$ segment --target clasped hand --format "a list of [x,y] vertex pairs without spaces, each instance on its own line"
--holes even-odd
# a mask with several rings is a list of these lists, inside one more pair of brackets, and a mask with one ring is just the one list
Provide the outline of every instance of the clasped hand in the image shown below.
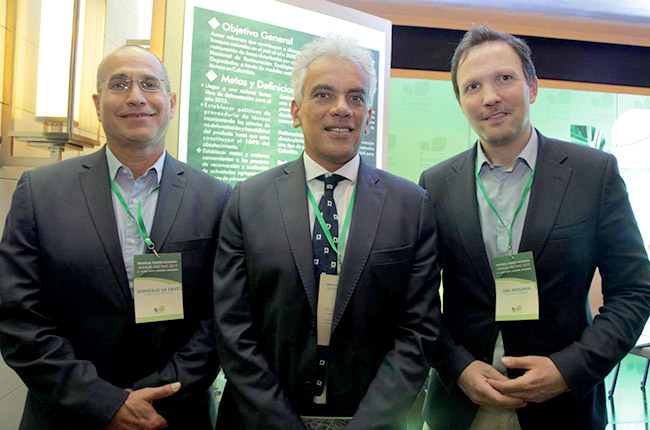
[[541,356],[525,356],[523,357],[503,357],[502,362],[508,369],[522,369],[526,372],[520,377],[510,379],[488,364],[477,360],[473,362],[463,370],[457,382],[459,386],[468,397],[476,404],[504,408],[520,408],[526,406],[528,402],[540,403],[570,390],[566,381],[550,358]]
[[168,427],[166,420],[160,415],[156,411],[152,405],[153,401],[171,396],[180,390],[181,384],[179,381],[159,387],[151,388],[145,388],[137,390],[126,389],[129,393],[126,400],[118,410],[109,423],[105,430],[154,430],[163,429]]

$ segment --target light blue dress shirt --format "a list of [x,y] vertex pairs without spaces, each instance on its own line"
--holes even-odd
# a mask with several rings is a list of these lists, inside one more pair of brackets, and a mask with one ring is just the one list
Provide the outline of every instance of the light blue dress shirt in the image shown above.
[[[536,164],[538,149],[538,138],[534,128],[529,141],[517,158],[510,169],[506,170],[503,166],[495,165],[489,162],[480,144],[477,147],[477,155],[479,176],[490,199],[509,229],[527,182]],[[480,222],[484,244],[490,263],[494,257],[509,255],[509,237],[506,229],[501,223],[494,212],[489,206],[478,184],[476,184],[476,197],[478,202]],[[531,193],[529,192],[515,221],[512,231],[513,253],[517,253],[519,248],[529,201]]]
[[[137,217],[138,202],[142,201],[142,216],[148,233],[150,235],[159,194],[159,190],[154,191],[149,197],[145,198],[161,181],[166,150],[160,157],[142,176],[135,180],[132,171],[118,160],[107,145],[106,152],[110,178],[112,178],[127,204],[132,214]],[[126,268],[130,289],[133,296],[134,287],[134,256],[144,254],[145,250],[145,244],[136,221],[129,216],[113,190],[111,189],[114,213],[117,226],[124,264]]]

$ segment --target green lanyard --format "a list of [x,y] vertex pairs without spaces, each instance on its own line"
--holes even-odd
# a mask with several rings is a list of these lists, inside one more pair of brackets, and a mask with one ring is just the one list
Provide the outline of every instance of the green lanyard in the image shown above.
[[153,252],[156,257],[159,258],[159,256],[155,249],[155,245],[146,230],[146,228],[142,214],[142,201],[148,198],[152,193],[160,188],[160,183],[155,187],[142,199],[138,203],[137,219],[132,213],[117,186],[111,177],[109,175],[109,178],[112,189],[128,215],[135,221],[143,238],[145,244],[149,250]]
[[524,190],[520,201],[511,222],[510,229],[506,224],[491,201],[479,176],[478,161],[478,155],[475,162],[475,177],[478,184],[486,201],[497,217],[500,222],[507,231],[509,240],[509,247],[510,257],[513,258],[512,231],[516,219],[532,186],[535,173],[535,168],[533,168]]
[[[312,204],[317,219],[331,247],[337,254],[337,260],[340,268],[342,265],[342,255],[335,243],[327,226],[325,220],[324,220],[309,186],[307,186],[308,196]],[[349,203],[342,231],[339,237],[339,244],[343,250],[345,237],[349,228],[349,225],[354,204],[356,195],[356,186],[355,184]]]

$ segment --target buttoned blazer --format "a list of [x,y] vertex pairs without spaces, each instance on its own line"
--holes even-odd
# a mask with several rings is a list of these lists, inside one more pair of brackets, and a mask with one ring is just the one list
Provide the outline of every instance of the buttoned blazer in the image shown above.
[[[533,252],[539,291],[539,320],[495,323],[495,287],[481,232],[474,174],[476,147],[423,172],[419,182],[430,194],[436,213],[444,291],[443,325],[424,412],[425,417],[433,429],[464,429],[470,426],[477,408],[455,383],[462,370],[475,359],[491,364],[494,344],[500,329],[502,333],[507,356],[539,355],[551,357],[572,391],[540,404],[531,403],[517,412],[522,429],[574,428],[589,429],[604,428],[607,420],[603,380],[613,367],[632,347],[647,318],[650,300],[650,268],[637,225],[614,157],[604,152],[547,138],[539,134],[539,148],[537,164],[519,250]],[[593,322],[588,302],[588,293],[595,268],[600,270],[603,282],[604,305]],[[520,375],[522,371],[507,371],[510,378]]]
[[211,272],[222,210],[230,193],[230,187],[166,155],[157,205],[150,234],[159,252],[182,252],[184,320],[135,324],[134,307],[123,261],[113,207],[105,149],[90,155],[73,159],[23,174],[15,191],[0,247],[0,342],[4,358],[26,384],[29,391],[21,429],[103,429],[128,395],[123,389],[156,386],[179,380],[184,385],[174,398],[157,401],[154,406],[168,419],[171,428],[185,428],[178,422],[195,423],[192,428],[209,429],[209,399],[206,395],[220,365],[214,345]]
[[[304,165],[302,157],[292,163],[272,169],[236,185],[224,216],[215,267],[215,300],[218,347],[228,382],[219,410],[217,429],[304,429],[298,415],[315,415],[311,409],[316,365],[316,331],[317,287],[314,273]],[[436,237],[432,207],[424,191],[412,183],[368,166],[362,161],[360,165],[353,214],[338,287],[327,370],[327,396],[330,416],[354,416],[348,430],[401,428],[426,375],[432,345],[438,334],[439,301],[438,296],[439,271],[436,260]]]

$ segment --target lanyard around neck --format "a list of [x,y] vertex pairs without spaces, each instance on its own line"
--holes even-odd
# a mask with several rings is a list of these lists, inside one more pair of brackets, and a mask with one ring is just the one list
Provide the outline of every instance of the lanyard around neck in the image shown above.
[[155,249],[155,245],[147,232],[142,213],[142,201],[148,198],[152,193],[160,188],[160,184],[158,184],[143,198],[138,202],[137,215],[137,219],[133,214],[129,208],[125,200],[114,181],[109,174],[109,178],[112,189],[126,212],[136,223],[143,238],[145,244],[149,250],[153,252],[156,257],[159,258],[159,256]]
[[513,240],[512,231],[517,217],[521,209],[532,186],[536,167],[532,169],[532,171],[524,189],[523,193],[512,219],[510,227],[507,226],[490,199],[479,175],[478,162],[478,153],[477,155],[475,165],[475,177],[485,199],[489,206],[495,214],[500,222],[503,226],[508,234],[509,244],[509,249],[510,257],[513,258],[513,248],[512,244]]
[[[308,197],[313,207],[317,219],[331,247],[337,254],[337,261],[340,268],[342,265],[342,254],[334,242],[330,232],[317,204],[314,196],[308,185],[307,187]],[[355,184],[349,203],[344,223],[341,234],[339,236],[339,246],[343,249],[344,245],[344,241],[347,233],[355,200],[357,188]]]

